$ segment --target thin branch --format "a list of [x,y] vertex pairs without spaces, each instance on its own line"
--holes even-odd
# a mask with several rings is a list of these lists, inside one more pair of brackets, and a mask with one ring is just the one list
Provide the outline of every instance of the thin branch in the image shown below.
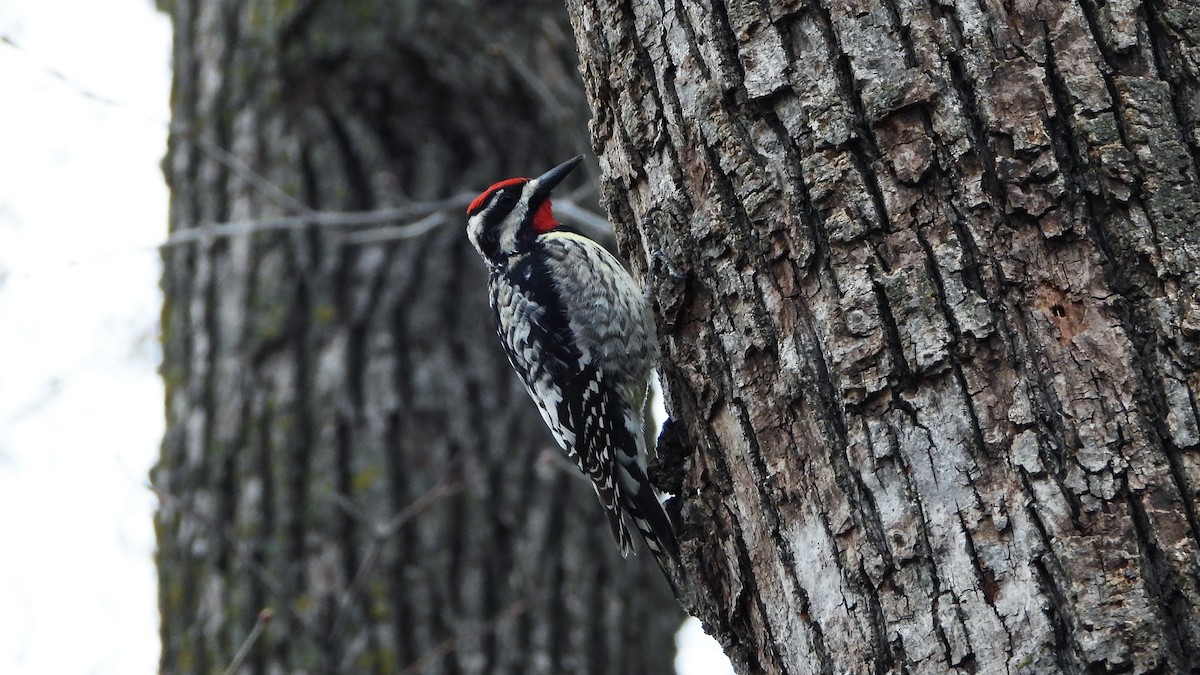
[[[191,127],[174,121],[170,122],[144,112],[136,110],[120,101],[97,93],[57,68],[44,63],[36,63],[37,67],[51,77],[57,80],[82,97],[101,105],[134,113],[152,123],[165,127],[170,135],[191,144],[216,161],[230,169],[256,188],[272,197],[287,208],[301,214],[312,213],[312,209],[258,172],[232,153],[206,139]],[[33,61],[37,61],[23,46],[7,35],[0,33],[0,42],[21,53]]]
[[464,488],[460,480],[452,479],[443,482],[423,494],[398,513],[383,526],[375,528],[374,535],[381,540],[391,537],[401,527],[410,520],[421,513],[440,500],[455,495]]
[[[417,498],[382,525],[368,525],[372,537],[367,546],[353,578],[347,587],[339,593],[338,607],[330,634],[336,636],[353,598],[360,590],[378,561],[382,546],[382,542],[391,537],[404,524],[425,511],[438,501],[456,494],[462,490],[461,482],[454,479],[446,479]],[[366,524],[368,519],[349,498],[342,494],[338,493],[333,496],[336,505],[355,519]]]
[[[135,109],[115,99],[96,93],[67,74],[47,64],[37,63],[37,67],[84,98],[98,104],[127,111],[165,128],[170,135],[193,146],[209,157],[232,171],[256,189],[269,196],[291,213],[274,218],[207,224],[175,230],[161,246],[160,250],[183,244],[254,232],[293,229],[311,226],[326,227],[352,227],[376,225],[419,219],[414,223],[355,234],[346,239],[350,244],[372,244],[420,236],[436,229],[444,222],[427,218],[440,211],[465,207],[475,194],[463,193],[443,200],[416,202],[399,207],[357,212],[316,211],[292,195],[231,152],[207,139],[192,126],[168,121]],[[566,200],[556,202],[556,210],[563,219],[597,237],[608,236],[612,228],[603,216],[575,204],[583,190],[578,190]],[[499,46],[498,53],[548,106],[561,114],[566,108],[546,82],[515,54]],[[0,33],[0,43],[36,61],[20,44],[7,35]]]
[[371,536],[378,540],[384,540],[390,537],[403,525],[432,506],[436,502],[461,492],[463,488],[462,482],[454,478],[447,478],[422,494],[382,524],[370,524],[366,515],[345,494],[337,493],[331,495],[335,505],[354,519],[368,526]]
[[[228,544],[239,562],[276,597],[286,597],[287,594],[283,584],[269,571],[257,562],[245,549],[238,537],[233,534],[232,527],[224,527],[217,523],[215,517],[208,517],[186,500],[169,495],[152,485],[148,485],[149,490],[159,499],[162,508],[173,509],[192,517],[208,532],[223,538]],[[316,637],[322,633],[304,616],[295,610],[291,610],[287,613],[293,621],[303,629],[306,634]]]
[[257,189],[269,195],[282,205],[300,214],[309,215],[316,213],[313,209],[258,172],[232,153],[206,139],[200,134],[196,133],[192,127],[173,122],[167,126],[170,134],[195,146],[215,160],[233,171]]
[[224,671],[224,675],[235,675],[241,667],[253,646],[265,628],[270,622],[274,615],[273,610],[269,607],[261,610],[255,624],[235,655],[228,668]]
[[367,230],[348,235],[343,240],[346,244],[361,245],[373,244],[418,237],[439,228],[446,223],[447,219],[445,212],[438,212],[419,220],[400,227],[384,227]]
[[579,206],[571,201],[554,201],[555,214],[577,226],[594,238],[604,238],[611,237],[613,233],[613,228],[606,218],[592,211]]
[[473,630],[464,632],[447,639],[424,654],[411,664],[400,671],[400,675],[413,675],[424,671],[436,661],[446,656],[455,650],[459,641],[470,638],[474,638],[494,631],[504,624],[515,619],[529,609],[526,599],[519,599],[494,618]]
[[495,44],[493,48],[493,53],[501,57],[510,67],[542,101],[552,112],[553,119],[563,119],[567,116],[568,108],[554,92],[544,78],[539,75],[514,52],[501,44]]
[[[179,245],[250,233],[286,230],[309,227],[350,228],[417,219],[403,224],[376,228],[346,236],[344,241],[349,244],[364,245],[418,237],[433,231],[447,223],[447,210],[464,208],[474,196],[469,193],[462,193],[448,199],[412,203],[399,207],[354,212],[314,211],[309,214],[210,224],[176,230],[159,248],[164,250]],[[555,201],[555,211],[565,221],[595,238],[611,237],[612,228],[604,217],[569,201]]]
[[20,53],[46,74],[62,83],[82,97],[89,100],[102,105],[134,112],[139,116],[157,124],[167,124],[162,119],[141,111],[137,111],[122,102],[97,93],[60,70],[43,62],[6,34],[0,34],[0,43],[5,45]]
[[[284,230],[308,227],[356,227],[423,218],[439,211],[465,207],[474,196],[468,193],[463,193],[447,199],[412,203],[404,206],[367,211],[346,212],[328,211],[317,211],[297,216],[284,216],[253,220],[208,224],[176,230],[160,247],[166,249],[180,244],[263,231]],[[431,228],[425,223],[426,232]]]

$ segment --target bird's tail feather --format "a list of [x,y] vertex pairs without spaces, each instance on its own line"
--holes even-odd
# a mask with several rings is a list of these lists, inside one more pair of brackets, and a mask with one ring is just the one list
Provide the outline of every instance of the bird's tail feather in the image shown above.
[[616,482],[623,509],[630,517],[672,588],[678,596],[678,585],[683,575],[674,528],[669,517],[645,474],[637,463],[619,464],[617,471],[622,476]]

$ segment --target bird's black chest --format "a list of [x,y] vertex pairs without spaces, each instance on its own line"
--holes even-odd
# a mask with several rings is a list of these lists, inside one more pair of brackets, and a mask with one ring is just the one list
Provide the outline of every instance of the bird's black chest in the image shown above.
[[508,267],[500,272],[509,284],[519,286],[529,292],[537,291],[551,283],[547,266],[537,255],[527,254],[515,258]]
[[511,265],[494,270],[491,279],[491,300],[498,333],[513,357],[512,351],[551,356],[553,361],[563,366],[578,360],[578,351],[571,338],[570,323],[547,263],[531,253],[513,260]]

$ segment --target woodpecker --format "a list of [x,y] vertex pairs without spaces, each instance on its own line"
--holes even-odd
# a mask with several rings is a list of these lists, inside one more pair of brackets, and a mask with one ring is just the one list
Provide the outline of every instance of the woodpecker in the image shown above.
[[678,566],[678,552],[672,525],[646,475],[647,450],[643,428],[644,405],[658,349],[651,312],[638,286],[621,264],[598,243],[555,220],[549,194],[583,159],[579,155],[534,178],[513,178],[493,184],[468,206],[468,237],[489,267],[490,302],[498,333],[510,362],[522,380],[558,444],[591,482],[607,515],[612,532],[623,557],[634,547],[623,513],[628,515],[671,582],[668,565]]

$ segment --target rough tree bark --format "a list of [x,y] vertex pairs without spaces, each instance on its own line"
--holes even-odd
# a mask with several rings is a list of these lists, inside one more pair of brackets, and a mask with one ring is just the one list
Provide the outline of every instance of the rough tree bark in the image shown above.
[[1200,6],[1185,0],[916,1],[569,0],[608,207],[627,255],[644,278],[657,305],[671,433],[662,439],[679,457],[659,477],[682,500],[683,545],[697,592],[685,603],[722,642],[742,673],[974,672],[979,673],[1189,672],[1200,668],[1200,560],[1197,491],[1200,486],[1200,273]]
[[[620,560],[589,486],[560,455],[504,358],[491,327],[482,266],[463,234],[463,199],[423,234],[393,239],[396,228],[266,227],[262,221],[293,214],[312,224],[322,212],[364,211],[446,198],[506,176],[546,169],[583,148],[586,113],[566,14],[556,2],[178,2],[169,3],[175,21],[173,136],[165,166],[170,185],[173,244],[165,249],[163,335],[168,429],[152,482],[163,500],[157,517],[164,673],[221,673],[248,646],[242,672],[579,673],[669,672],[680,613],[649,556]],[[212,223],[259,221],[257,228],[212,230]],[[253,631],[264,607],[275,617]]]

